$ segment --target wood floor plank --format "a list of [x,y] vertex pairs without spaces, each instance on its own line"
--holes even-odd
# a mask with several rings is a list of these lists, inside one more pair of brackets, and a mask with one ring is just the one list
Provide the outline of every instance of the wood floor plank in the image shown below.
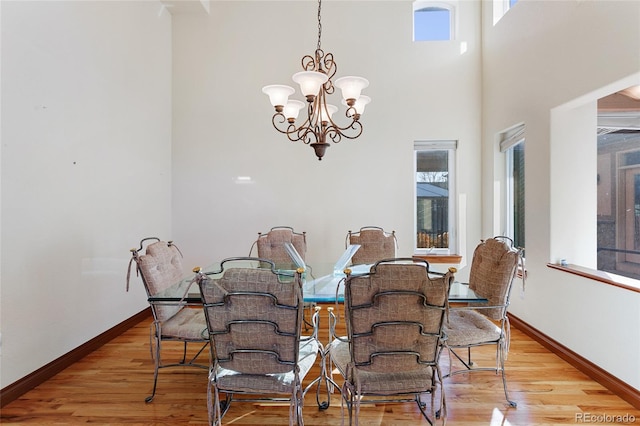
[[[90,423],[116,425],[178,425],[207,423],[206,382],[206,370],[191,368],[172,368],[161,371],[155,400],[148,404],[143,401],[152,389],[153,365],[149,353],[149,320],[145,320],[44,383],[4,407],[0,415],[0,423],[8,425],[79,424]],[[518,404],[517,408],[509,408],[505,401],[500,377],[490,372],[456,375],[447,379],[445,383],[448,411],[447,424],[452,425],[478,426],[495,425],[556,425],[581,424],[580,416],[604,416],[608,419],[632,419],[640,425],[640,410],[636,409],[514,328],[511,337],[511,349],[507,363],[507,373],[510,395]],[[224,424],[239,426],[259,425],[264,426],[288,425],[288,404],[243,403],[233,405],[224,419]],[[411,426],[425,424],[415,404],[362,404],[360,424],[364,426]],[[342,411],[338,393],[333,393],[328,410],[317,409],[314,389],[305,397],[304,418],[306,425],[340,425]],[[480,348],[472,352],[478,365],[492,365],[494,350]],[[163,355],[164,361],[181,357],[181,344],[168,345]],[[443,371],[448,371],[449,357],[443,353],[442,362]],[[204,363],[208,363],[208,352],[198,358]],[[320,368],[314,368],[309,376],[317,376]],[[326,342],[326,332],[322,331],[321,339]]]

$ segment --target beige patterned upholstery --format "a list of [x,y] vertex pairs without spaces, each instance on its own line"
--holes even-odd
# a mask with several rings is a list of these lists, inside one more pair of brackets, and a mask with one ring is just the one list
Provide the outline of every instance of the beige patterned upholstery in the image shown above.
[[[305,232],[299,233],[294,231],[292,227],[281,226],[273,227],[267,234],[258,233],[258,239],[253,243],[257,248],[257,254],[259,258],[268,259],[275,263],[277,269],[284,269],[295,270],[297,267],[292,260],[285,248],[285,243],[291,243],[299,254],[303,261],[306,260],[307,245]],[[317,304],[311,302],[306,302],[304,306],[306,310],[313,311]],[[310,322],[305,319],[305,332],[309,329]],[[250,254],[250,257],[253,250],[253,245]]]
[[[176,366],[192,366],[207,369],[206,365],[194,363],[208,342],[206,334],[206,323],[202,309],[188,307],[183,304],[150,303],[154,320],[151,331],[151,354],[155,364],[154,382],[152,394],[146,398],[146,402],[151,402],[155,395],[159,369]],[[183,279],[182,255],[176,246],[171,242],[162,241],[154,237],[142,239],[139,249],[131,249],[132,255],[131,262],[136,262],[136,269],[141,278],[146,290],[148,297],[161,293]],[[161,343],[168,340],[184,342],[182,361],[164,364],[161,357]],[[190,361],[186,361],[187,346],[189,342],[202,344],[201,348]]]
[[[176,247],[172,244],[162,241],[157,241],[147,246],[145,254],[139,255],[137,259],[138,270],[148,290],[148,295],[160,293],[183,278],[184,272],[182,262],[182,256]],[[172,306],[153,306],[157,321],[167,321],[182,308],[178,305]]]
[[[465,367],[457,371],[451,370],[447,376],[472,371],[494,371],[502,376],[505,397],[510,406],[517,406],[516,402],[510,400],[507,389],[504,365],[508,351],[510,326],[507,314],[511,289],[521,261],[521,250],[512,247],[510,240],[505,237],[495,237],[480,243],[475,249],[470,271],[469,286],[477,295],[488,300],[488,303],[475,303],[463,308],[450,308],[445,329],[447,336],[446,347]],[[471,347],[484,345],[497,345],[496,365],[491,367],[482,367],[474,366],[471,360]],[[467,349],[467,360],[463,359],[456,349]]]
[[[305,391],[302,387],[302,381],[315,362],[319,349],[317,338],[317,310],[313,317],[314,336],[301,338],[301,328],[303,316],[303,305],[300,273],[290,274],[280,274],[271,269],[239,267],[233,267],[232,261],[222,263],[223,270],[210,276],[202,273],[197,275],[208,325],[212,361],[209,375],[208,400],[210,423],[218,426],[234,398],[234,394],[248,394],[261,395],[260,399],[273,400],[273,394],[280,394],[280,400],[288,400],[291,407],[289,424],[303,425],[302,406]],[[226,399],[221,400],[220,393],[226,394]],[[253,259],[264,264],[266,259]]]
[[[437,362],[442,343],[442,328],[449,288],[454,276],[451,271],[438,277],[429,276],[427,262],[413,263],[408,259],[376,263],[369,274],[360,276],[347,275],[345,286],[345,315],[348,334],[346,338],[334,337],[329,346],[330,359],[344,378],[342,389],[343,401],[348,405],[350,425],[353,418],[352,410],[355,406],[355,423],[358,424],[358,417],[361,403],[374,402],[416,402],[426,420],[431,424],[436,410],[435,397],[437,386],[441,389],[440,408],[444,403],[444,391]],[[431,417],[426,412],[420,398],[423,393],[431,394]]]
[[352,258],[352,264],[371,264],[380,260],[394,258],[396,257],[397,242],[395,234],[395,230],[389,233],[378,227],[363,227],[357,232],[349,231],[347,235],[347,244],[359,244],[361,246]]
[[469,277],[469,287],[478,295],[488,300],[488,305],[498,307],[493,309],[482,309],[480,312],[489,318],[495,320],[501,320],[505,314],[508,303],[509,292],[513,281],[516,275],[520,257],[519,251],[510,247],[507,243],[498,238],[492,238],[483,242],[475,249]]
[[306,234],[294,232],[292,228],[288,227],[275,227],[265,234],[259,233],[258,238],[255,243],[257,247],[257,253],[258,257],[271,260],[276,263],[276,268],[289,269],[296,269],[292,266],[292,261],[285,248],[285,243],[292,243],[296,250],[304,261],[307,249],[306,240]]

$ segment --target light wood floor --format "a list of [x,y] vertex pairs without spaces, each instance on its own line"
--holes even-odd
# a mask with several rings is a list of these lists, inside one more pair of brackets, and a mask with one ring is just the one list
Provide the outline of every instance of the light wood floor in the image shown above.
[[[149,318],[51,379],[4,407],[0,415],[2,424],[77,424],[81,423],[159,425],[207,424],[206,394],[206,370],[181,368],[161,370],[156,397],[152,403],[146,404],[144,400],[151,390],[153,367],[149,352]],[[511,397],[517,401],[518,408],[508,408],[504,398],[500,377],[490,373],[480,372],[454,376],[446,380],[445,387],[449,410],[447,423],[451,425],[517,425],[596,424],[622,424],[616,416],[625,416],[640,425],[640,412],[548,351],[516,329],[512,329],[512,339],[507,368]],[[224,425],[288,425],[288,405],[277,406],[253,403],[233,404],[224,419]],[[415,404],[362,405],[360,425],[384,425],[413,426],[426,423],[421,417]],[[319,411],[311,391],[305,399],[304,418],[306,425],[341,425],[340,399],[336,393],[331,397],[332,404],[327,410]],[[474,350],[475,361],[481,365],[490,362],[492,350]],[[172,346],[165,356],[178,358],[179,346]],[[443,353],[443,369],[447,371],[448,357]],[[324,309],[322,318],[325,328],[327,313]],[[208,352],[200,358],[207,363]],[[311,372],[310,377],[319,374],[317,369]]]

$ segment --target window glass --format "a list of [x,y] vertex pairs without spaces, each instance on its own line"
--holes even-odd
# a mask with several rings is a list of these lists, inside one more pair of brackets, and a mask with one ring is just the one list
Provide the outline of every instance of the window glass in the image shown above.
[[506,202],[505,207],[505,225],[504,234],[512,239],[517,247],[525,248],[525,169],[525,123],[519,123],[503,131],[498,134],[500,152],[504,153],[506,158],[505,197]]
[[519,0],[493,0],[493,24],[496,25],[499,20],[512,8],[513,8]]
[[598,136],[597,187],[597,269],[636,279],[640,278],[640,134],[632,130],[602,134]]
[[415,161],[415,183],[416,197],[415,201],[416,253],[451,253],[455,248],[455,233],[453,228],[455,207],[453,203],[453,171],[455,148],[455,141],[444,141],[442,142],[422,143],[416,142]]
[[[451,9],[443,7],[427,6],[429,7],[419,7],[423,3],[414,4],[414,41],[431,41],[452,40],[452,29],[451,25],[452,19],[452,14]],[[420,8],[415,9],[416,6]]]
[[507,230],[506,235],[513,239],[515,246],[525,248],[525,176],[524,172],[525,168],[525,145],[524,140],[509,148],[506,152],[507,156]]

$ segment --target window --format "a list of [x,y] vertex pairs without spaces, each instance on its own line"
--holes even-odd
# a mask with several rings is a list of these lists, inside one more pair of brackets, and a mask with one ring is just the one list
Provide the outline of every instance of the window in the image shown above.
[[[562,265],[565,258],[568,266],[560,269],[609,284],[638,291],[640,281],[640,176],[640,143],[640,107],[633,96],[625,95],[624,81],[613,83],[567,103],[551,109],[549,211],[549,263]],[[637,83],[640,72],[627,79],[632,85]]]
[[623,130],[598,135],[597,190],[597,269],[636,279],[640,278],[640,133],[634,130],[628,131]]
[[517,247],[525,248],[525,161],[525,143],[524,132],[525,128],[524,124],[520,124],[500,133],[500,151],[506,154],[506,191],[505,198],[506,202],[505,211],[505,235],[513,239],[514,243]]
[[415,1],[413,5],[414,33],[414,41],[433,41],[450,40],[454,39],[454,7],[450,4],[427,1]]
[[416,232],[415,249],[416,254],[449,254],[455,252],[455,199],[454,195],[455,157],[456,141],[416,141],[414,144],[415,156],[415,228]]
[[493,24],[495,25],[509,10],[515,6],[518,0],[493,0]]

